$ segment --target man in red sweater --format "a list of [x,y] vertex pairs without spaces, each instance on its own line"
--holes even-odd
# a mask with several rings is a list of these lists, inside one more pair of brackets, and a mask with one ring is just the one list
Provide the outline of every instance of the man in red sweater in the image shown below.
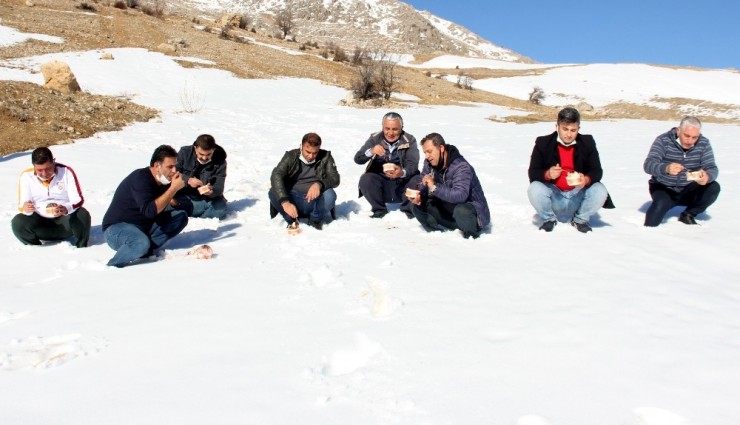
[[614,208],[606,188],[601,182],[603,172],[593,136],[579,133],[580,115],[576,109],[567,106],[558,113],[556,131],[549,135],[538,137],[535,142],[528,171],[530,183],[528,190],[528,198],[542,220],[539,229],[550,233],[554,228],[560,215],[566,217],[574,228],[583,233],[590,232],[589,218],[601,208]]

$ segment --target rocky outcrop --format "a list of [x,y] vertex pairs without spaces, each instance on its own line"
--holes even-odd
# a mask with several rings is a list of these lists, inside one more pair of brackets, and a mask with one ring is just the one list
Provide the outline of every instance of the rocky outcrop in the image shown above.
[[45,83],[45,87],[64,93],[72,93],[82,91],[75,77],[70,68],[66,63],[59,61],[51,61],[41,65],[41,71],[44,77]]

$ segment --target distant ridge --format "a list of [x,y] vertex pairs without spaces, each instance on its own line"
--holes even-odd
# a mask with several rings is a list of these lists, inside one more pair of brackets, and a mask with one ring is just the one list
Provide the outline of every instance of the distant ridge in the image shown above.
[[226,13],[238,13],[247,16],[251,21],[250,26],[261,32],[271,34],[279,32],[274,23],[274,13],[284,8],[292,12],[296,26],[293,32],[299,42],[315,41],[324,44],[332,42],[350,51],[358,47],[395,53],[422,54],[437,54],[441,53],[514,62],[533,63],[531,59],[487,41],[464,27],[438,17],[427,11],[419,11],[407,4],[397,0],[172,0],[167,3],[171,9],[180,13],[201,13],[213,18]]

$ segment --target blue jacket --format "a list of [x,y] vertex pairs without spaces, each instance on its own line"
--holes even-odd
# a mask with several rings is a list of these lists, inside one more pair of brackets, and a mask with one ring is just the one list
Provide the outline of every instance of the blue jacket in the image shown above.
[[440,168],[436,169],[425,159],[421,176],[435,172],[436,189],[433,194],[428,193],[428,189],[425,185],[421,191],[422,196],[440,200],[444,208],[451,212],[455,205],[469,202],[475,207],[479,227],[483,228],[490,223],[490,211],[482,187],[473,167],[463,157],[455,146],[446,144],[447,158],[446,163]]
[[[644,171],[652,176],[651,181],[657,182],[678,192],[690,183],[686,178],[686,171],[696,171],[702,169],[708,174],[708,182],[716,181],[719,171],[717,167],[710,142],[702,134],[692,148],[685,150],[680,146],[677,135],[677,128],[673,128],[667,132],[658,136],[653,143],[643,165]],[[665,169],[671,163],[680,163],[686,168],[675,176],[668,174]]]

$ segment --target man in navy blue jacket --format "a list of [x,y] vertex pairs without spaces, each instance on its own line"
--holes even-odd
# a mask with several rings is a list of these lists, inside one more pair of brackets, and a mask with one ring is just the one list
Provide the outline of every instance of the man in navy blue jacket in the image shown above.
[[572,226],[582,233],[590,232],[589,218],[601,208],[614,208],[606,188],[601,182],[603,172],[594,138],[590,135],[580,134],[580,114],[575,108],[567,107],[558,112],[555,132],[549,135],[538,137],[535,142],[528,172],[530,183],[528,190],[528,198],[542,221],[539,229],[550,233],[557,223],[558,216],[567,216]]
[[430,133],[422,139],[421,144],[425,159],[420,180],[417,176],[413,181],[420,182],[417,186],[421,189],[418,194],[407,191],[414,215],[426,231],[461,229],[464,238],[478,238],[481,232],[490,223],[490,213],[482,187],[473,167],[468,163],[455,146],[446,144],[442,136],[437,133]]
[[135,260],[147,256],[183,230],[187,224],[188,219],[186,211],[169,209],[170,202],[179,190],[185,186],[182,176],[176,169],[177,152],[170,145],[160,145],[154,152],[150,161],[150,166],[135,170],[120,183],[114,194],[111,204],[105,214],[102,223],[106,243],[117,252],[107,264],[116,267],[123,267]]
[[703,212],[717,200],[721,188],[716,180],[719,172],[709,140],[701,134],[701,123],[696,117],[686,116],[681,121],[678,128],[674,128],[656,138],[644,163],[644,171],[652,176],[649,182],[649,190],[652,202],[646,213],[644,226],[657,227],[662,221],[667,211],[677,205],[687,206],[679,216],[678,220],[688,225],[696,224],[695,217]]

